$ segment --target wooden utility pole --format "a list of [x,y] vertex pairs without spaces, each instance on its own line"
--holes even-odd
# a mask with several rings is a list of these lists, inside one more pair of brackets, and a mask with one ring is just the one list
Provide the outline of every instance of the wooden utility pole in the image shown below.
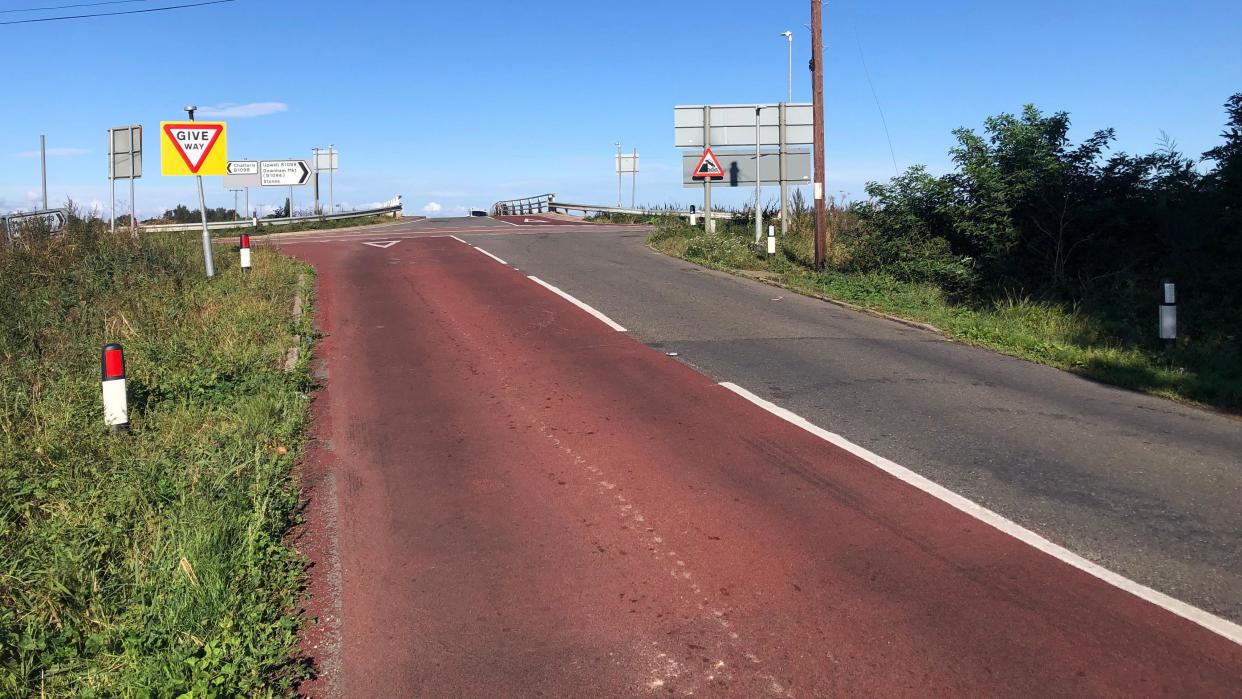
[[824,269],[827,250],[826,231],[827,227],[825,193],[825,136],[823,74],[822,0],[811,0],[811,31],[812,53],[811,63],[813,94],[813,127],[814,175],[813,182],[815,214],[815,226],[814,251],[815,269],[820,272]]

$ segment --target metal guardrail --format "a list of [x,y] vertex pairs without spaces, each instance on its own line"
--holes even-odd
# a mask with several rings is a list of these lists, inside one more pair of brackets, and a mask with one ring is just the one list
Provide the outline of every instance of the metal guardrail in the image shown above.
[[[264,226],[280,226],[298,223],[331,220],[339,220],[388,215],[398,219],[402,211],[402,205],[398,203],[394,205],[380,208],[331,214],[304,216],[288,218],[265,218],[257,220]],[[190,224],[163,224],[143,225],[139,226],[139,232],[146,231],[180,232],[185,231],[202,231],[202,223]],[[208,230],[224,230],[251,227],[253,219],[240,219],[242,220],[209,222],[207,226]]]
[[530,197],[502,201],[494,203],[491,209],[491,216],[516,215],[547,213],[553,212],[550,207],[555,198],[554,192]]
[[[691,212],[671,209],[650,209],[617,207],[577,204],[568,203],[557,201],[553,201],[549,203],[550,211],[554,213],[562,211],[580,211],[585,214],[590,212],[628,214],[633,215],[674,215],[682,218],[691,216]],[[733,213],[718,211],[712,211],[712,218],[723,220],[732,218]],[[701,217],[703,213],[694,211],[694,215]]]

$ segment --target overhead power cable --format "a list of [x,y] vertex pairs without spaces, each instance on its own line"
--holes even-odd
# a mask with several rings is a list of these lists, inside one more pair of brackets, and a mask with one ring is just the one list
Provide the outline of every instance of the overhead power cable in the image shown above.
[[210,0],[208,1],[169,6],[114,12],[40,18],[4,21],[0,25],[10,25],[54,21],[100,17],[149,13],[196,7],[234,2],[237,0]]
[[138,2],[148,2],[151,0],[108,0],[103,2],[82,3],[65,5],[49,6],[15,9],[10,9],[0,10],[0,14],[6,14],[26,12],[36,12],[66,9],[84,7],[91,7],[121,4],[130,4]]

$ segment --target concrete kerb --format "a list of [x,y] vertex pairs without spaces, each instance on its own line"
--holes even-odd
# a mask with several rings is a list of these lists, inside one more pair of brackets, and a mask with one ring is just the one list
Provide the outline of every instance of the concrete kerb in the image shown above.
[[[291,315],[295,323],[299,321],[301,317],[303,309],[303,295],[306,284],[306,276],[303,272],[298,278],[297,287],[294,296]],[[299,356],[299,348],[297,342],[296,335],[294,344],[287,349],[282,362],[282,370],[287,373],[292,371],[296,367]]]

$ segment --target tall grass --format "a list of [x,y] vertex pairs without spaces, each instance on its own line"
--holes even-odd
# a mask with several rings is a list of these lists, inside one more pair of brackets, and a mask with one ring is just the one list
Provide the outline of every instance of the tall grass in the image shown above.
[[[297,492],[290,476],[307,412],[308,377],[304,365],[285,373],[277,364],[286,346],[309,333],[308,319],[292,319],[288,309],[306,267],[266,249],[255,250],[254,272],[243,277],[234,255],[218,247],[216,280],[205,280],[197,236],[182,234],[109,235],[100,220],[74,216],[65,234],[53,238],[29,229],[20,244],[0,249],[0,631],[0,696],[218,696],[283,694],[303,671],[293,659],[297,624],[294,615],[303,564],[281,541],[295,514]],[[126,349],[132,432],[109,436],[101,418],[98,352],[108,341],[120,341]]]

